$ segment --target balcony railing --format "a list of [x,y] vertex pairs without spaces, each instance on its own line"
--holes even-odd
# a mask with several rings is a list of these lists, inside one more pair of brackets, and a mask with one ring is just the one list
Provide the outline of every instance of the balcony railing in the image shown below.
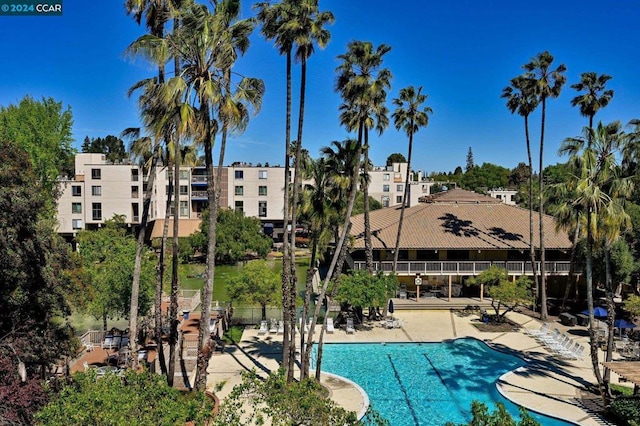
[[[531,262],[523,261],[398,261],[396,271],[397,275],[414,275],[418,274],[427,275],[477,275],[484,271],[493,265],[506,269],[509,275],[533,275],[533,271]],[[570,261],[550,261],[545,263],[547,275],[569,275]],[[374,262],[374,270],[389,273],[393,270],[393,261],[384,261],[382,262]],[[353,261],[353,269],[358,270],[366,270],[366,262],[362,261]],[[538,271],[540,266],[540,262],[536,262]]]
[[207,176],[196,175],[192,175],[191,178],[191,182],[194,183],[207,183],[208,179],[207,180]]
[[192,191],[191,194],[192,199],[207,199],[208,195],[207,196],[207,191]]

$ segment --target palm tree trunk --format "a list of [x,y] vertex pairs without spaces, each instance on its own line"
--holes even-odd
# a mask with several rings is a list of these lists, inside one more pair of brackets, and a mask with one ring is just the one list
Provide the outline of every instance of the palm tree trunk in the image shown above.
[[[328,286],[335,272],[340,273],[336,268],[347,237],[351,228],[351,222],[350,218],[352,213],[358,186],[360,166],[360,159],[362,155],[362,145],[363,123],[359,124],[358,139],[359,141],[351,177],[351,183],[347,207],[341,233],[335,249],[329,269],[318,298],[319,302],[325,299]],[[313,343],[313,334],[322,303],[318,303],[316,306],[307,339],[305,352],[310,353]]]
[[[176,135],[174,139],[174,155],[173,178],[173,208],[174,212],[173,217],[173,236],[172,259],[172,271],[171,284],[170,307],[171,305],[170,314],[176,320],[171,323],[176,325],[176,330],[171,329],[171,333],[172,337],[171,342],[177,342],[178,334],[177,326],[179,287],[178,277],[179,231],[179,178],[181,157],[179,140]],[[171,354],[173,355],[176,349],[172,347]]]
[[288,229],[290,222],[289,218],[290,210],[290,201],[289,197],[290,183],[290,142],[291,120],[291,49],[288,49],[286,57],[286,119],[285,142],[285,162],[283,223],[283,261],[282,284],[283,310],[284,331],[283,336],[282,363],[288,383],[293,380],[293,371],[290,367],[291,349],[291,343],[295,338],[295,307],[291,307],[290,298],[291,280],[290,276],[291,270],[291,259]]
[[201,111],[203,115],[206,129],[204,142],[205,162],[207,173],[207,193],[209,209],[209,233],[207,245],[205,280],[202,293],[201,312],[201,320],[199,326],[198,351],[196,370],[195,389],[199,391],[204,390],[206,386],[206,370],[212,349],[208,332],[209,328],[210,308],[215,270],[216,227],[217,223],[216,194],[216,182],[214,178],[214,172],[212,147],[215,134],[212,128],[207,102],[201,104]]
[[[167,377],[169,386],[172,386],[174,378],[176,360],[175,362],[176,349],[178,337],[178,310],[177,289],[175,295],[172,286],[169,297],[169,326],[170,330],[169,335],[169,356]],[[175,171],[167,154],[167,170],[172,177],[169,181],[169,190],[168,190],[162,239],[161,247],[162,261],[160,269],[162,274],[162,280],[164,280],[164,275],[166,266],[164,260],[167,247],[170,212],[175,190],[173,176],[175,176]]]
[[542,101],[541,126],[540,146],[539,171],[539,226],[540,248],[540,296],[541,308],[540,317],[542,321],[548,320],[546,283],[545,246],[544,221],[544,193],[543,195],[544,185],[543,169],[544,161],[543,157],[544,149],[544,138],[546,107],[546,100],[543,96]]
[[[318,234],[317,230],[314,230],[312,238],[311,251],[311,256],[308,271],[307,269],[305,288],[305,296],[302,314],[302,323],[305,324],[309,315],[311,300],[313,278],[317,270],[315,266],[316,258],[316,254],[318,243]],[[301,336],[300,341],[300,347],[302,352],[301,356],[300,375],[300,381],[309,376],[309,357],[306,350],[305,343],[305,333],[300,333]]]
[[[317,381],[320,381],[321,370],[323,349],[323,341],[324,331],[326,328],[327,319],[328,315],[328,303],[327,306],[327,310],[322,328],[320,334],[317,347],[316,368],[315,376]],[[337,271],[341,271],[344,262],[348,251],[348,245],[343,245],[338,262],[337,267]],[[340,272],[333,281],[334,285],[331,291],[330,298],[331,300],[335,300],[334,299],[339,287],[339,280]],[[306,354],[308,359],[310,356],[310,350]],[[307,364],[310,362],[307,358]]]
[[[412,147],[413,135],[413,131],[409,135],[409,142],[407,164],[407,168],[405,180],[405,184],[403,200],[401,208],[395,247],[394,252],[394,257],[393,261],[392,272],[395,274],[397,270],[397,265],[399,253],[399,249],[404,217],[406,205],[411,200],[408,200],[409,194],[409,182],[411,166]],[[412,117],[410,124],[410,128],[413,129],[414,121]]]
[[[134,263],[134,270],[132,282],[131,301],[129,320],[130,340],[132,353],[136,354],[135,358],[137,359],[137,343],[135,342],[137,334],[137,324],[139,300],[139,292],[141,269],[142,257],[144,249],[144,245],[151,201],[155,179],[155,175],[159,156],[159,148],[155,148],[153,152],[147,183],[147,189],[144,194],[142,214],[140,226],[137,237],[136,256]],[[144,181],[144,172],[143,174],[143,183]]]
[[596,378],[601,395],[604,404],[606,404],[606,391],[603,383],[603,379],[600,372],[598,354],[598,347],[596,338],[594,310],[593,289],[592,263],[593,255],[593,240],[591,228],[592,217],[592,212],[590,207],[587,212],[587,235],[586,258],[586,274],[587,296],[587,301],[589,313],[589,325],[590,347],[590,353],[593,371]]
[[[605,257],[605,283],[607,306],[607,325],[608,333],[605,362],[611,362],[612,360],[614,345],[614,335],[615,309],[614,296],[611,271],[610,250],[610,245],[605,243],[603,248]],[[605,367],[604,370],[603,380],[607,396],[607,404],[610,397],[611,399],[610,376],[610,369]]]
[[[529,169],[530,173],[529,180],[529,216],[530,220],[529,225],[529,254],[532,267],[534,286],[537,290],[539,287],[538,271],[536,259],[534,244],[533,204],[533,166],[531,150],[528,115],[524,115],[525,127],[525,132],[527,151]],[[536,295],[536,303],[537,301],[537,293]]]
[[369,151],[368,132],[368,128],[364,125],[364,159],[363,176],[364,178],[362,182],[363,188],[364,225],[365,227],[365,251],[367,272],[370,274],[374,274],[372,241],[371,230],[369,197],[368,193],[369,179],[369,172],[368,168],[369,164]]

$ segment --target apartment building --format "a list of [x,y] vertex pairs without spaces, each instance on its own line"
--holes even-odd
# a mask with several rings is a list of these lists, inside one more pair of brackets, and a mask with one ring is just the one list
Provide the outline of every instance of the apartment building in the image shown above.
[[[127,162],[109,163],[103,154],[82,153],[75,156],[75,178],[60,180],[61,196],[58,201],[58,233],[72,239],[79,230],[98,228],[115,214],[124,216],[126,225],[134,227],[140,224],[147,179],[143,177],[142,167]],[[236,163],[222,169],[220,208],[230,208],[260,219],[266,233],[280,239],[283,231],[284,185],[285,172],[284,167],[260,166],[243,163]],[[207,193],[208,181],[205,167],[181,167],[179,171],[179,185],[175,190],[179,200],[180,236],[187,236],[196,231],[200,224],[203,212],[208,206]],[[390,166],[374,168],[370,173],[370,195],[387,207],[401,204],[404,192],[407,163],[395,163]],[[169,184],[174,178],[166,167],[159,167],[156,172],[149,217],[149,238],[161,237],[166,214]],[[422,172],[416,172],[410,183],[410,206],[417,205],[420,197],[428,194],[432,182],[422,181]],[[175,215],[173,202],[169,207],[170,218]],[[170,219],[168,234],[172,235],[172,219]]]
[[494,198],[501,200],[504,204],[511,205],[516,205],[516,200],[517,191],[515,190],[506,189],[500,188],[495,189],[488,190],[488,195]]

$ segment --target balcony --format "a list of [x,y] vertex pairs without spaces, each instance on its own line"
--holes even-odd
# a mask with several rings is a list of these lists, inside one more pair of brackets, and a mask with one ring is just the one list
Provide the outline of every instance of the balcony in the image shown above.
[[[396,273],[399,275],[440,275],[446,276],[451,275],[470,275],[474,276],[479,274],[493,265],[506,269],[509,275],[533,275],[533,271],[531,262],[516,261],[398,261]],[[570,261],[552,261],[550,262],[545,262],[547,275],[569,275]],[[386,261],[382,262],[374,262],[374,271],[382,271],[386,273],[391,273],[393,266],[393,261]],[[358,270],[366,270],[366,261],[353,261],[353,269]],[[541,262],[536,262],[538,269]]]
[[208,198],[207,191],[192,191],[191,194],[191,198],[194,200],[207,200]]
[[199,175],[192,175],[191,178],[191,183],[194,185],[206,185],[208,181],[208,180],[207,176]]

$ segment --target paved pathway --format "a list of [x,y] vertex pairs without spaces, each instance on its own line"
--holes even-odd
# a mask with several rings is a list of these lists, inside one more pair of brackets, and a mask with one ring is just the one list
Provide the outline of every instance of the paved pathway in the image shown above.
[[[574,422],[585,426],[604,424],[584,410],[580,403],[581,390],[590,383],[595,382],[588,354],[588,338],[585,327],[568,328],[558,323],[552,324],[587,347],[583,360],[573,361],[563,360],[550,353],[541,345],[523,332],[491,333],[478,331],[471,323],[477,320],[477,315],[462,317],[448,311],[401,311],[393,315],[401,321],[401,328],[387,329],[380,323],[364,326],[353,334],[346,334],[344,330],[338,329],[332,334],[325,334],[325,342],[433,342],[462,337],[474,337],[504,351],[512,352],[527,359],[527,365],[513,372],[508,373],[499,380],[498,388],[508,398],[518,404],[542,413]],[[258,336],[257,329],[246,329],[238,346],[228,346],[224,354],[213,356],[209,364],[208,375],[208,389],[217,389],[216,394],[222,399],[228,395],[234,385],[241,381],[239,371],[255,369],[259,374],[266,374],[278,368],[281,353],[282,335],[273,335]],[[332,398],[347,410],[358,412],[366,410],[368,403],[355,386],[324,375],[321,382],[329,388]],[[510,313],[509,318],[525,328],[540,328],[540,322],[522,314]],[[617,378],[612,374],[614,383]]]

